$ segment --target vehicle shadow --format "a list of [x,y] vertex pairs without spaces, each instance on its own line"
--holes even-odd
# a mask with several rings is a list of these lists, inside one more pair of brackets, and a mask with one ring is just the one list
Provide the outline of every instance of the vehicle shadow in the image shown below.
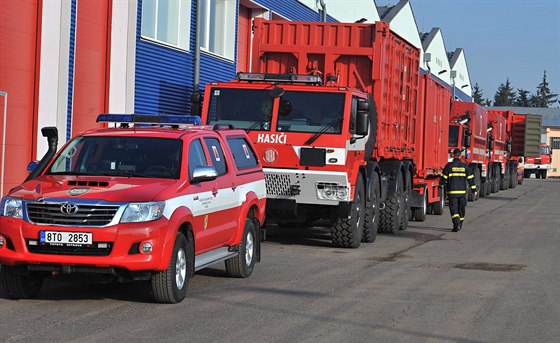
[[267,231],[266,242],[275,243],[285,245],[296,245],[322,247],[334,247],[332,243],[330,230],[328,227],[314,226],[286,227],[281,227],[275,224],[267,224]]
[[[108,299],[126,302],[147,303],[154,303],[154,299],[151,293],[151,289],[149,281],[138,281],[123,283],[114,281],[105,283],[95,282],[84,282],[76,281],[74,277],[61,277],[56,279],[46,278],[38,296],[32,300],[65,301],[88,300],[99,300]],[[0,284],[0,299],[9,299],[7,293]]]

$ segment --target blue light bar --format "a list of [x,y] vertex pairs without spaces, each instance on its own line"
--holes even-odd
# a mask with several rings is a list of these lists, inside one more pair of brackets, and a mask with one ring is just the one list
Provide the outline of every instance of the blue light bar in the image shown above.
[[129,123],[171,125],[189,124],[194,125],[202,125],[201,117],[189,115],[165,115],[131,114],[100,114],[97,118],[96,122],[110,122]]

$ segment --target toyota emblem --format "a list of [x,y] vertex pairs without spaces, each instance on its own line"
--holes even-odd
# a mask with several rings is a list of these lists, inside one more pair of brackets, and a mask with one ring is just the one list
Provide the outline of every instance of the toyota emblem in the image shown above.
[[270,164],[275,163],[278,157],[278,153],[275,149],[269,148],[264,151],[263,156],[264,161]]
[[61,213],[65,214],[72,215],[76,214],[78,211],[78,206],[72,203],[67,202],[67,203],[62,204],[60,208]]

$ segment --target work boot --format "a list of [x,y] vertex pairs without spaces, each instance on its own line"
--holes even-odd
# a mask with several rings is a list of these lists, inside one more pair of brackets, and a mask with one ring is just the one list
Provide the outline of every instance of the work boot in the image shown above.
[[452,232],[457,232],[461,229],[459,227],[453,227]]

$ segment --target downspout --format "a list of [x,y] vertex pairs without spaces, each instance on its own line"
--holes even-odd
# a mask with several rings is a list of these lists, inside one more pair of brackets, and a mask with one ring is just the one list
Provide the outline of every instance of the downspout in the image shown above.
[[200,38],[201,20],[200,16],[201,10],[201,4],[202,0],[196,0],[196,16],[195,39],[195,43],[194,66],[194,92],[200,92]]
[[325,22],[327,21],[327,8],[326,4],[324,0],[318,0],[322,9],[322,21]]

